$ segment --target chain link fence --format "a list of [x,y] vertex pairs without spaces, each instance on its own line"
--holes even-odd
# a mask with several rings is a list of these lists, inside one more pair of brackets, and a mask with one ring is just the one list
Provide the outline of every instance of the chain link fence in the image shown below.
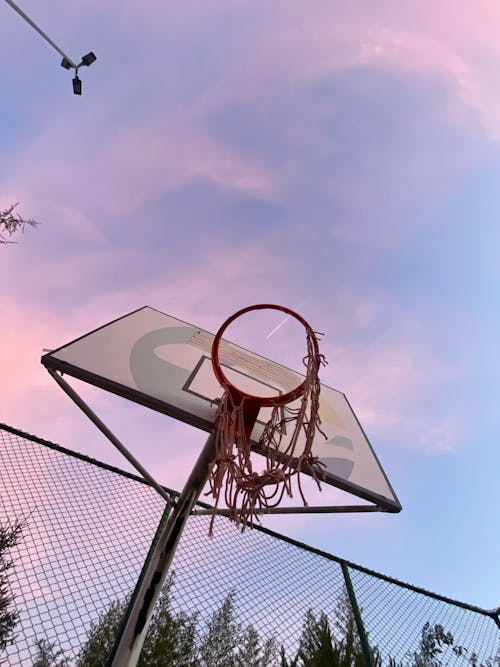
[[[174,559],[172,580],[168,583],[169,617],[179,620],[178,629],[191,627],[191,663],[166,660],[164,664],[197,664],[218,667],[237,665],[261,667],[319,664],[411,666],[470,665],[500,667],[500,624],[498,613],[451,600],[386,577],[261,528],[241,532],[225,518],[217,517],[213,539],[207,538],[209,516],[191,516]],[[104,666],[103,656],[93,662],[82,658],[91,638],[103,630],[103,618],[117,603],[122,614],[124,601],[132,592],[165,509],[164,502],[152,488],[137,477],[0,424],[0,524],[23,520],[22,540],[9,553],[15,563],[9,573],[9,583],[19,617],[15,641],[0,653],[0,663],[11,667]],[[232,630],[240,632],[240,646],[233,645],[226,657],[210,658],[207,647],[214,636],[214,621],[225,608]],[[330,658],[315,663],[313,654],[324,649],[326,636]],[[248,650],[243,657],[241,645],[246,643]],[[251,636],[255,650],[250,658]]]

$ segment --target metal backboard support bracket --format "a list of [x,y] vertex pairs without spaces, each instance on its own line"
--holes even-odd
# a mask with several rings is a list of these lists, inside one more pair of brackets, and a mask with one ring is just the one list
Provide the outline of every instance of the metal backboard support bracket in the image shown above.
[[172,504],[172,499],[167,492],[140,463],[109,428],[104,423],[71,386],[63,378],[61,374],[54,370],[48,369],[48,371],[58,384],[73,401],[119,451],[168,504]]

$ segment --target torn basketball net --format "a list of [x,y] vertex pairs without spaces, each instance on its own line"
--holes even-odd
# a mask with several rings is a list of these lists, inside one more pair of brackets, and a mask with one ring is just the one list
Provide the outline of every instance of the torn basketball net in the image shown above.
[[[320,427],[319,407],[320,383],[318,375],[320,367],[328,362],[319,352],[317,335],[301,317],[297,316],[306,326],[307,354],[303,360],[306,371],[304,382],[295,390],[286,395],[288,403],[301,399],[297,407],[284,406],[283,396],[261,399],[242,393],[229,382],[222,373],[217,374],[225,393],[219,401],[214,425],[215,433],[215,456],[209,468],[209,494],[214,498],[214,509],[208,534],[213,535],[213,525],[218,506],[222,496],[229,510],[229,517],[244,529],[269,508],[276,507],[282,500],[285,494],[289,497],[293,496],[292,482],[295,477],[304,507],[307,503],[301,484],[301,474],[304,470],[314,479],[320,490],[321,466],[325,466],[312,452],[313,441],[318,431],[326,438]],[[271,417],[265,425],[255,449],[265,457],[265,469],[261,472],[255,472],[251,456],[250,434],[263,401],[272,407]],[[283,434],[289,432],[292,427],[293,431],[287,444],[283,445]],[[279,307],[286,312],[293,312]]]

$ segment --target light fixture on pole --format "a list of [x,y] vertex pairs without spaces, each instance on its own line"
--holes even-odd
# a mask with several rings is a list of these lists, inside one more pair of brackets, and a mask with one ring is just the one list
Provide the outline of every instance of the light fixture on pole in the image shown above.
[[90,52],[83,57],[79,65],[77,65],[62,51],[60,47],[43,32],[39,26],[35,24],[33,20],[29,18],[25,12],[12,0],[5,0],[32,28],[40,34],[42,38],[46,41],[63,57],[61,65],[64,69],[75,69],[75,76],[73,79],[73,92],[77,95],[81,95],[82,89],[82,83],[78,76],[78,69],[82,66],[90,66],[97,59],[94,53]]
[[75,75],[72,81],[73,87],[73,93],[76,95],[82,95],[82,84],[81,80],[78,75],[78,70],[83,66],[89,66],[98,59],[92,51],[83,56],[79,65],[75,65],[64,55],[61,65],[63,68],[68,70],[73,68],[75,71]]

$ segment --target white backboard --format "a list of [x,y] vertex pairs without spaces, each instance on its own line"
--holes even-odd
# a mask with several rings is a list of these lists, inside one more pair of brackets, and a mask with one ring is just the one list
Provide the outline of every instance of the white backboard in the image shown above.
[[[62,372],[208,431],[212,430],[215,412],[214,399],[221,396],[222,391],[213,373],[210,358],[213,334],[148,307],[144,307],[95,330],[43,356],[42,363],[49,369]],[[314,452],[324,464],[324,481],[372,502],[389,511],[398,512],[401,506],[370,444],[344,394],[322,384],[320,399],[321,426],[327,438],[318,433],[314,446]],[[220,347],[220,359],[227,377],[242,390],[259,395],[273,395],[290,391],[302,381],[304,376],[224,340]],[[262,408],[252,434],[252,441],[257,442],[271,410]],[[287,437],[284,433],[283,445]]]

